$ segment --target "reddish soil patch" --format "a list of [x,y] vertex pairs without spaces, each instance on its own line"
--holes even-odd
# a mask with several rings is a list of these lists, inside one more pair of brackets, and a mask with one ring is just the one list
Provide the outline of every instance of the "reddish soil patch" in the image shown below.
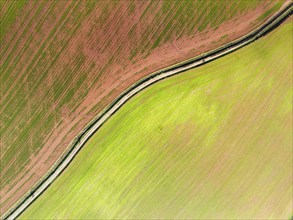
[[[198,28],[203,21],[199,21],[193,30],[185,30],[203,15],[195,10],[194,18],[187,20],[182,24],[178,21],[172,23],[170,28],[165,30],[172,17],[183,11],[175,4],[172,9],[164,14],[162,2],[151,3],[144,1],[137,1],[133,7],[130,2],[125,1],[117,2],[103,1],[92,7],[90,0],[86,4],[76,1],[63,1],[59,3],[52,1],[41,2],[37,1],[30,3],[24,7],[22,12],[11,26],[3,40],[0,65],[9,66],[4,70],[1,88],[1,105],[0,114],[7,122],[1,123],[1,161],[9,157],[9,162],[1,163],[1,208],[2,214],[39,180],[62,154],[71,141],[90,120],[99,113],[124,90],[141,78],[157,70],[198,55],[222,45],[247,33],[263,22],[256,20],[273,5],[272,1],[262,2],[255,8],[243,12],[221,24],[216,28],[209,25],[199,33]],[[231,10],[232,6],[228,4],[223,15]],[[17,149],[11,153],[8,148]],[[9,72],[9,79],[4,78]],[[160,44],[155,42],[161,38]]]

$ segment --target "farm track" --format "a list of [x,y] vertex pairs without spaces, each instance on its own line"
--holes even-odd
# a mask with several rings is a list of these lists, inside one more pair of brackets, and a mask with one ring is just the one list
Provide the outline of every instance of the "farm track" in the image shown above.
[[128,89],[117,98],[111,105],[107,107],[105,111],[89,124],[72,143],[71,149],[63,155],[63,156],[53,167],[49,172],[30,192],[26,194],[22,200],[3,216],[4,219],[14,219],[22,213],[37,197],[41,195],[52,182],[62,173],[82,147],[93,134],[126,102],[137,93],[148,87],[148,86],[165,78],[195,67],[200,66],[218,58],[228,54],[252,42],[268,33],[279,25],[289,17],[292,13],[292,3],[261,26],[247,35],[237,40],[227,44],[224,46],[195,58],[178,64],[157,72],[139,81]]

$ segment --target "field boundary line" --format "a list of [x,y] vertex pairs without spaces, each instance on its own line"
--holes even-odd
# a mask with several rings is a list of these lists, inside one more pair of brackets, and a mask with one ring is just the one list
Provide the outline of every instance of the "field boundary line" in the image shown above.
[[63,154],[54,164],[48,172],[17,202],[0,218],[3,219],[15,219],[44,192],[65,169],[74,158],[84,145],[97,130],[119,109],[130,99],[136,94],[151,85],[166,78],[183,72],[192,68],[198,67],[203,65],[239,49],[253,42],[273,30],[286,20],[286,19],[292,15],[292,9],[293,3],[290,4],[280,11],[254,30],[247,34],[235,40],[220,47],[203,54],[168,67],[155,72],[139,80],[123,92],[87,125],[78,135],[77,137],[73,139]]

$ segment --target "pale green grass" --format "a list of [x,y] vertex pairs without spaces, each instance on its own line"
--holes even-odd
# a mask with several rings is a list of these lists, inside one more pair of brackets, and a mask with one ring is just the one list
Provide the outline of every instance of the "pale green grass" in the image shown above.
[[292,24],[287,23],[269,35],[238,51],[199,68],[189,71],[156,84],[139,94],[124,106],[91,138],[64,173],[48,189],[21,217],[34,219],[111,218],[218,218],[240,218],[244,219],[257,218],[277,218],[288,219],[292,213],[292,86]]

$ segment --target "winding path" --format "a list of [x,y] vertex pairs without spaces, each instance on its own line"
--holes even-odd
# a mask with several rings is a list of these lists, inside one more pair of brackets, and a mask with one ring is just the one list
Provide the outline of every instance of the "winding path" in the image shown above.
[[154,83],[171,76],[187,70],[193,68],[200,66],[220,57],[228,54],[252,42],[268,33],[279,25],[289,17],[292,13],[292,9],[293,3],[290,3],[289,5],[267,21],[265,23],[248,34],[238,39],[215,50],[209,52],[200,56],[156,72],[144,78],[136,83],[124,92],[107,107],[105,111],[101,114],[89,124],[71,144],[71,146],[49,171],[28,193],[23,196],[24,197],[0,218],[4,219],[15,219],[52,184],[55,179],[63,172],[86,142],[118,109],[137,93]]

